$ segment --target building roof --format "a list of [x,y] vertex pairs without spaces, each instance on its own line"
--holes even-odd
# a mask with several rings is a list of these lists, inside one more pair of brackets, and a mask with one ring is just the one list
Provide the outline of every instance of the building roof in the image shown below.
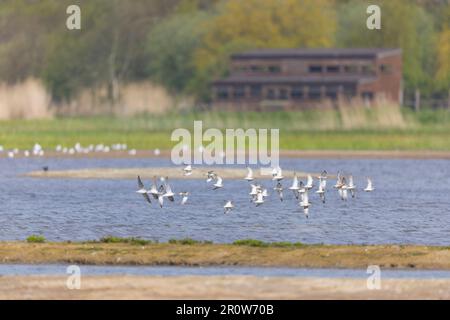
[[217,85],[228,84],[269,84],[273,83],[280,84],[290,84],[295,83],[305,84],[307,83],[322,84],[337,83],[335,84],[344,83],[349,84],[356,83],[369,83],[377,80],[373,77],[363,77],[356,75],[338,75],[316,76],[277,76],[271,75],[269,76],[231,76],[227,78],[214,81],[213,84]]
[[284,49],[262,49],[233,54],[231,59],[262,59],[260,58],[268,59],[277,58],[275,59],[284,58],[363,58],[368,59],[378,57],[401,54],[401,49],[395,48],[318,48],[314,49],[300,48],[286,48]]

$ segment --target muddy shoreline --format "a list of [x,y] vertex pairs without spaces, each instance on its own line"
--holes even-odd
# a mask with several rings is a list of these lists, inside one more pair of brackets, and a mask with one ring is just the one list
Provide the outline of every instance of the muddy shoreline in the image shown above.
[[397,269],[429,269],[450,270],[450,247],[399,245],[374,245],[370,246],[356,245],[301,245],[256,247],[245,245],[221,244],[196,244],[190,245],[163,243],[155,243],[143,245],[120,243],[44,243],[0,242],[0,263],[7,264],[52,264],[65,263],[85,265],[144,265],[187,266],[244,266],[267,267],[320,268],[365,268],[369,265],[377,265],[382,268]]

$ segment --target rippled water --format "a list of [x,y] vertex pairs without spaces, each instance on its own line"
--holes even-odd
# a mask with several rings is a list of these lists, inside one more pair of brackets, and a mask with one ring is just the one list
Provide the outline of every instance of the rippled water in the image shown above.
[[[79,267],[82,275],[113,275],[180,276],[192,275],[197,276],[219,276],[242,275],[248,275],[264,277],[308,277],[331,278],[367,278],[369,275],[366,270],[358,269],[293,268],[253,267],[191,267],[169,266],[102,266],[84,265]],[[0,275],[56,275],[67,276],[67,265],[26,265],[0,264]],[[450,279],[450,271],[440,270],[400,270],[381,270],[381,275],[384,279],[389,278],[442,279]]]
[[[446,245],[450,244],[450,161],[442,160],[327,160],[283,159],[280,165],[285,169],[319,172],[324,169],[331,173],[341,170],[353,173],[357,187],[365,188],[365,175],[373,176],[376,191],[369,194],[361,192],[344,204],[333,189],[328,187],[327,204],[322,204],[313,193],[311,197],[310,219],[306,219],[291,194],[287,192],[285,201],[280,202],[273,191],[271,181],[263,182],[271,191],[269,200],[257,209],[249,201],[247,181],[226,181],[223,189],[215,191],[202,180],[170,180],[175,192],[187,190],[192,194],[187,205],[181,206],[177,203],[170,203],[161,210],[155,203],[150,207],[136,191],[136,179],[79,180],[75,179],[40,179],[24,177],[20,175],[48,164],[51,170],[102,167],[137,167],[170,165],[169,160],[155,159],[41,159],[0,159],[0,240],[22,240],[32,234],[41,234],[50,240],[78,240],[97,239],[105,235],[132,236],[162,241],[172,238],[189,237],[200,240],[211,240],[215,242],[231,242],[237,239],[252,238],[267,241],[299,241],[307,243],[356,244],[404,243]],[[223,215],[223,203],[232,198],[237,206],[231,214]]]

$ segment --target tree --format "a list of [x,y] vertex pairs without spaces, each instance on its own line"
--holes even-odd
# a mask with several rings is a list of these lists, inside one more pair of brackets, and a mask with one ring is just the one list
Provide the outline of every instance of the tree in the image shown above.
[[337,42],[339,46],[350,47],[397,47],[403,49],[403,69],[406,89],[421,88],[430,91],[434,69],[435,45],[436,40],[433,19],[424,9],[407,0],[382,0],[378,2],[381,9],[381,30],[370,30],[366,28],[366,8],[373,2],[357,0],[339,6],[339,26],[337,36]]
[[147,46],[147,51],[149,60],[148,72],[153,79],[175,92],[181,92],[190,91],[192,85],[191,81],[195,74],[195,67],[193,64],[193,56],[194,52],[199,46],[201,42],[201,38],[205,31],[202,26],[209,16],[207,13],[200,11],[195,11],[188,14],[176,14],[154,27],[150,33]]
[[438,82],[438,85],[440,88],[450,90],[450,27],[450,6],[447,6],[444,14],[446,18],[443,21],[440,33],[439,34],[437,44],[438,44],[437,53],[437,65],[436,78]]

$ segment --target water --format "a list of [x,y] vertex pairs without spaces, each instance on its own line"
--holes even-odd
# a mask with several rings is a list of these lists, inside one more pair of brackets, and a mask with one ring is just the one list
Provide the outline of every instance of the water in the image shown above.
[[[366,279],[369,275],[366,270],[360,269],[342,269],[298,268],[250,267],[191,267],[169,266],[101,266],[85,265],[80,267],[80,271],[82,275],[123,275],[156,276],[219,276],[242,275],[249,275],[263,277],[308,277],[331,278],[357,278]],[[28,265],[0,264],[0,275],[4,276],[21,275],[56,275],[67,276],[67,269],[68,265],[53,264],[39,265]],[[438,270],[381,270],[381,276],[385,279],[391,278],[396,279],[450,279],[450,271]]]
[[[27,172],[40,169],[43,165],[48,165],[51,170],[104,167],[137,167],[170,165],[170,161],[162,159],[57,159],[32,158],[28,159],[0,159],[0,240],[23,240],[31,234],[41,234],[51,241],[69,240],[76,241],[96,239],[109,235],[128,237],[132,236],[161,241],[189,237],[200,240],[211,240],[215,242],[231,242],[238,239],[251,238],[267,241],[298,241],[306,243],[347,244],[381,244],[386,243],[409,244],[450,245],[450,160],[330,160],[282,159],[281,166],[285,169],[319,172],[324,169],[331,173],[340,170],[353,173],[358,188],[365,188],[365,175],[373,176],[376,191],[370,194],[359,192],[356,198],[344,203],[339,199],[336,191],[331,188],[335,181],[331,180],[328,185],[327,203],[323,205],[313,193],[311,197],[310,219],[305,219],[291,193],[286,191],[285,201],[280,202],[273,190],[272,181],[263,181],[264,186],[270,187],[270,199],[257,209],[249,201],[247,182],[243,180],[226,180],[224,189],[214,191],[202,180],[170,180],[175,193],[186,190],[192,193],[187,205],[182,207],[177,203],[169,203],[161,210],[155,202],[151,207],[135,191],[137,187],[135,179],[107,179],[103,180],[87,179],[39,179],[20,176]],[[223,203],[232,198],[237,206],[231,214],[223,215]],[[288,180],[284,184],[287,188],[292,181]]]

